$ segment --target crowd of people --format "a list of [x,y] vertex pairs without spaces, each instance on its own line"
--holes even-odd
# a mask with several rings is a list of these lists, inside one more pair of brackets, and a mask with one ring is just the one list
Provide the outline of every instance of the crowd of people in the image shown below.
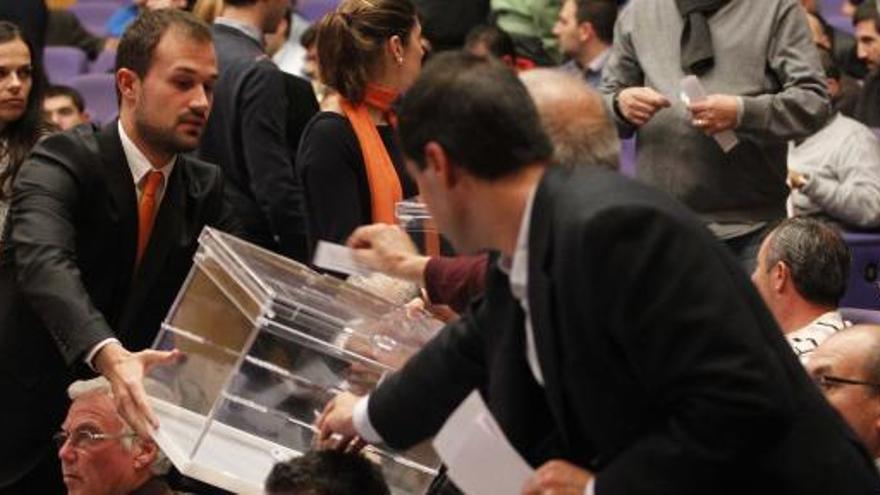
[[[319,240],[347,244],[361,265],[419,287],[423,304],[448,322],[435,338],[366,397],[341,392],[317,418],[318,450],[275,467],[266,481],[266,493],[389,493],[378,469],[356,453],[366,442],[403,450],[433,436],[471,390],[479,390],[509,441],[536,471],[522,494],[777,493],[781,494],[876,493],[880,490],[880,327],[847,321],[839,307],[850,278],[852,257],[841,232],[880,230],[880,2],[843,2],[854,35],[829,24],[819,2],[803,0],[345,0],[311,25],[297,14],[292,0],[140,0],[118,9],[102,33],[88,33],[72,13],[29,1],[0,4],[0,390],[12,398],[0,411],[0,494],[218,492],[175,473],[150,435],[158,425],[143,380],[152,368],[185,359],[180,351],[149,349],[190,268],[202,228],[209,225],[306,264]],[[81,94],[44,76],[42,55],[45,44],[75,45],[93,59],[103,51],[114,51],[118,118],[95,123]],[[454,253],[420,249],[396,223],[396,204],[414,198],[424,203]],[[635,139],[635,178],[621,174],[621,142]],[[460,493],[442,471],[430,493]]]

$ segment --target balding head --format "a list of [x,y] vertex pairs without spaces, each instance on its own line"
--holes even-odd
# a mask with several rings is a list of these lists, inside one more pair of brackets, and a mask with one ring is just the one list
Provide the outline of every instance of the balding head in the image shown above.
[[858,325],[853,327],[840,331],[828,339],[815,350],[806,365],[808,372],[820,384],[827,399],[837,409],[875,458],[880,457],[880,326],[872,325]]
[[582,165],[599,165],[615,170],[619,169],[619,155],[620,145],[616,131],[610,119],[600,96],[580,79],[558,70],[548,69],[537,69],[524,72],[520,76],[536,105],[545,131],[549,136],[554,146],[554,158],[560,164],[567,167]]

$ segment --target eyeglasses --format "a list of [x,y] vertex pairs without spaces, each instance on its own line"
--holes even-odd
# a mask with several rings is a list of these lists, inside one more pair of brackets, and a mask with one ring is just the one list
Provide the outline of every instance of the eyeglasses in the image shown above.
[[839,385],[855,385],[866,386],[878,389],[880,389],[880,383],[856,380],[822,374],[813,377],[813,379],[820,388],[824,390],[829,390]]
[[69,441],[72,448],[81,450],[104,440],[114,440],[126,438],[132,438],[137,437],[136,433],[132,432],[113,435],[104,433],[99,433],[86,430],[76,430],[73,432],[59,431],[53,435],[53,440],[59,450]]

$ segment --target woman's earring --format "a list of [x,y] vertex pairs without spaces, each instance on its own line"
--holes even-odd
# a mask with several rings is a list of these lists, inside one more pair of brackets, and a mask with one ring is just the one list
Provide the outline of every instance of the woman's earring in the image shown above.
[[398,57],[397,59],[398,65],[403,65],[403,61],[404,61],[403,57]]

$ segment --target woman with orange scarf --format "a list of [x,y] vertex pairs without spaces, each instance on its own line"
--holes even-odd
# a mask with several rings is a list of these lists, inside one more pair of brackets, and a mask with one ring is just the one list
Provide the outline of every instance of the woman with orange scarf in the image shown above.
[[411,0],[344,0],[336,10],[323,18],[317,29],[317,46],[321,80],[337,92],[325,101],[324,111],[316,114],[304,130],[296,163],[306,193],[308,225],[312,248],[319,239],[343,243],[356,227],[372,223],[395,223],[395,202],[417,194],[414,183],[407,176],[402,155],[395,140],[393,102],[418,78],[424,53],[421,44],[421,27]]

